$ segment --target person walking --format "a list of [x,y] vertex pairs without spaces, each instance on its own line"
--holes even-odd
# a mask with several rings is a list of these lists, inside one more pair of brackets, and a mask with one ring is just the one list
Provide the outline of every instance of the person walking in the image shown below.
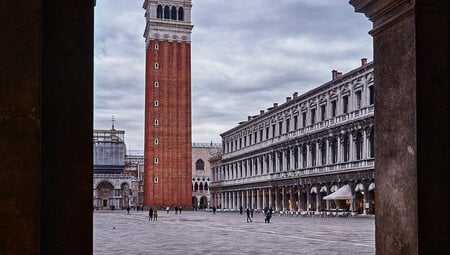
[[157,221],[158,213],[156,209],[155,209],[153,213],[153,221]]
[[252,219],[254,214],[254,210],[252,207],[250,211],[251,217]]
[[175,214],[178,214],[178,206],[175,206]]
[[152,206],[149,210],[149,221],[152,221],[153,220],[153,216],[154,212]]
[[181,214],[182,210],[182,206],[181,205],[178,209],[180,214]]
[[272,216],[273,210],[271,206],[268,210],[266,217],[266,218],[265,222],[268,223],[270,223],[270,220]]
[[243,209],[242,204],[239,209],[240,211],[241,216],[243,212]]
[[166,207],[167,215],[169,213],[170,209],[170,207]]
[[126,209],[127,210],[127,214],[131,213],[130,212],[130,206],[128,205]]
[[247,219],[247,223],[252,222],[252,219],[250,217],[250,209],[248,208],[246,209]]
[[213,211],[214,216],[216,212],[216,207],[214,205],[212,209]]

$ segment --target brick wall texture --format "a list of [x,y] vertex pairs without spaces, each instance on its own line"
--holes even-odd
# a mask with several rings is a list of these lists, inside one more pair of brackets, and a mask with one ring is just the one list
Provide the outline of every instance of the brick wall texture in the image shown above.
[[[151,40],[148,44],[146,55],[145,142],[145,166],[144,189],[144,204],[148,206],[191,206],[191,181],[192,177],[191,166],[192,162],[191,127],[191,81],[190,58],[190,43]],[[156,157],[159,163],[153,162]],[[155,82],[160,84],[155,88]],[[155,139],[158,139],[158,144],[155,144]],[[155,100],[159,101],[155,107]],[[155,126],[155,119],[159,121]],[[154,67],[157,62],[158,68]],[[157,184],[155,178],[159,179]]]

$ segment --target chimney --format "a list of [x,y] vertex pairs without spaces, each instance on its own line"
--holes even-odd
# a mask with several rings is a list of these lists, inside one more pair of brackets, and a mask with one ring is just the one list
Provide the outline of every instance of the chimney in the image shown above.
[[342,76],[342,72],[337,72],[336,75],[336,79],[339,78],[343,77]]
[[291,97],[286,97],[286,102],[289,102],[291,99]]
[[337,76],[338,71],[336,70],[332,70],[332,80],[334,80],[338,77]]
[[264,114],[265,111],[264,110],[260,110],[260,115]]
[[273,107],[276,108],[274,107],[278,107],[278,103],[273,103]]
[[252,116],[248,116],[248,120],[249,122],[252,118]]
[[298,92],[294,92],[293,97],[294,98],[296,98],[298,96]]
[[363,66],[367,65],[367,58],[362,58],[361,61],[361,66]]

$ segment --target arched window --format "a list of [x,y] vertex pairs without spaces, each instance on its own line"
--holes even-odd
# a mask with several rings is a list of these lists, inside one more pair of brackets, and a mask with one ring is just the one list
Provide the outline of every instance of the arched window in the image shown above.
[[175,6],[174,5],[171,9],[171,19],[173,20],[177,20],[177,10]]
[[194,186],[194,191],[198,192],[199,186],[198,188],[198,183],[195,183]]
[[169,6],[165,6],[164,9],[164,19],[170,19],[170,10]]
[[162,18],[163,16],[163,10],[161,5],[158,5],[157,10],[157,18]]
[[208,190],[208,183],[205,183],[204,185],[204,189],[207,190]]
[[203,184],[201,183],[200,182],[199,189],[200,192],[204,190],[203,188]]
[[178,19],[179,21],[183,21],[184,19],[184,10],[181,6],[178,10]]
[[201,159],[200,159],[196,161],[196,170],[204,170],[204,161]]

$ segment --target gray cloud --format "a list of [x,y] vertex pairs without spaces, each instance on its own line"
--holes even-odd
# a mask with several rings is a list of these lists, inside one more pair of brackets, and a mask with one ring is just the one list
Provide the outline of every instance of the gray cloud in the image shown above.
[[[220,142],[219,134],[233,127],[251,115],[259,114],[259,110],[268,108],[275,102],[281,103],[294,92],[303,93],[330,80],[332,68],[346,73],[358,66],[360,58],[365,57],[372,59],[372,40],[368,33],[371,25],[363,15],[354,13],[353,9],[346,1],[324,0],[284,0],[274,1],[264,0],[252,1],[230,0],[193,0],[192,19],[194,26],[192,37],[192,105],[193,129],[192,141],[197,142]],[[145,42],[142,36],[145,26],[144,12],[141,1],[105,0],[97,2],[96,12],[95,43],[95,128],[110,128],[112,114],[117,119],[116,128],[126,130],[127,145],[134,149],[143,149]]]

